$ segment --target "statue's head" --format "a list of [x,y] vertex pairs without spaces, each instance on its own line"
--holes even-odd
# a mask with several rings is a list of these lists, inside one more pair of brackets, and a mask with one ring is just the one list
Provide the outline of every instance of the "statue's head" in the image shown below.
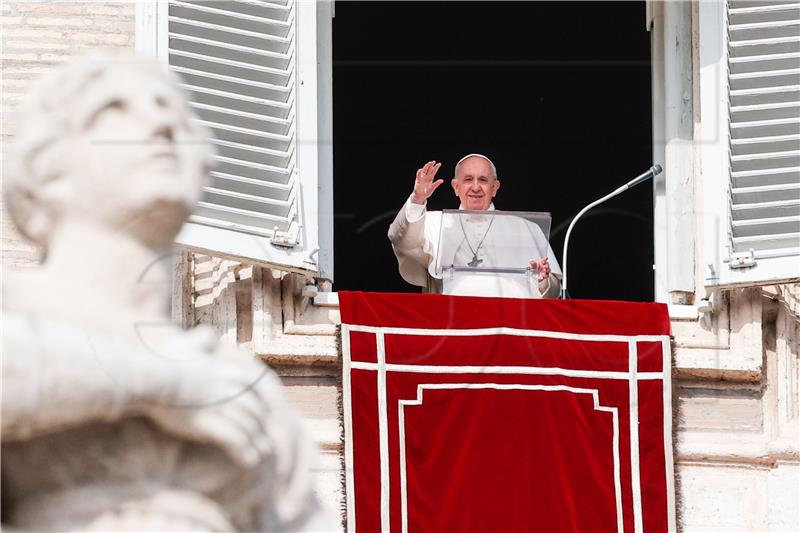
[[132,237],[153,248],[168,247],[200,196],[200,187],[207,178],[212,153],[206,132],[196,121],[176,80],[157,62],[130,56],[97,56],[61,66],[37,82],[29,94],[21,115],[15,144],[16,162],[5,178],[4,192],[7,209],[23,235],[46,247],[61,223],[70,222],[101,226],[105,229]]

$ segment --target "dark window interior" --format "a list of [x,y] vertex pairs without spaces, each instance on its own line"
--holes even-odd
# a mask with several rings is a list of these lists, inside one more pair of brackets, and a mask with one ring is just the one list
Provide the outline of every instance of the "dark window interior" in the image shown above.
[[[551,244],[560,259],[567,225],[582,207],[647,169],[651,164],[650,35],[645,29],[645,2],[339,2],[334,7],[334,176],[335,290],[419,291],[401,279],[387,236],[387,227],[412,190],[416,169],[431,158],[443,162],[439,177],[447,179],[429,201],[428,209],[456,208],[458,203],[449,184],[457,159],[470,152],[484,153],[495,161],[502,185],[494,204],[501,210],[551,211],[553,218]],[[572,298],[653,301],[653,216],[652,185],[647,183],[589,212],[572,232],[569,261],[569,285]]]

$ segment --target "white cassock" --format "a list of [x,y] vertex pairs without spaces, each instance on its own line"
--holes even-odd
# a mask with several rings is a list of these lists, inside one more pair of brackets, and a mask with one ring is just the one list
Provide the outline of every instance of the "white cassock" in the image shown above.
[[[503,214],[492,216],[487,214],[461,216],[445,215],[438,211],[427,212],[425,206],[412,203],[409,199],[390,227],[389,234],[402,276],[407,282],[423,287],[429,292],[463,295],[517,297],[527,298],[558,297],[561,273],[557,259],[541,229],[534,223],[518,216]],[[463,272],[453,273],[446,267],[474,267],[490,269],[525,269],[532,258],[538,260],[548,256],[551,271],[546,287],[541,292],[536,273]],[[495,210],[492,203],[488,211]]]

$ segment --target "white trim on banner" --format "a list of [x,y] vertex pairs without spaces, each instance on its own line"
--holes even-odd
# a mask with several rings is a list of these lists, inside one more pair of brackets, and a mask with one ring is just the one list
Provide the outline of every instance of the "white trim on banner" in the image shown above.
[[629,351],[629,415],[630,425],[629,429],[630,441],[631,483],[631,489],[633,501],[634,521],[634,533],[643,533],[643,523],[641,503],[641,486],[639,456],[639,441],[638,392],[638,381],[637,377],[638,359],[638,354],[635,342],[631,341],[628,345]]
[[381,520],[381,532],[390,533],[390,486],[389,463],[388,420],[386,381],[385,347],[383,334],[377,333],[376,338],[376,347],[378,363],[377,382],[379,439],[380,467],[381,491],[380,498]]
[[[458,365],[454,366],[426,365],[415,365],[387,363],[381,367],[386,371],[395,372],[442,374],[450,373],[459,374],[517,374],[540,375],[555,375],[578,378],[630,380],[631,376],[629,372],[617,371],[601,371],[566,369],[555,367],[507,366],[480,366]],[[376,363],[356,361],[350,363],[352,369],[376,371],[382,368]],[[663,380],[663,372],[642,372],[636,376],[641,380]]]
[[408,335],[453,337],[472,336],[505,335],[528,337],[536,337],[575,340],[606,342],[659,342],[669,338],[663,335],[624,335],[602,334],[582,334],[553,331],[524,329],[504,327],[461,329],[438,329],[416,328],[385,327],[356,325],[350,325],[350,331],[354,331],[387,335]]

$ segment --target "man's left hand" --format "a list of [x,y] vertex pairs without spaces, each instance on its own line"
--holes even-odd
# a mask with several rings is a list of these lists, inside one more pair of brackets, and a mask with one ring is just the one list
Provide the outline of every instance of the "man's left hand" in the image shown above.
[[538,271],[538,280],[541,281],[545,280],[549,275],[551,271],[548,258],[545,257],[540,260],[530,260],[529,265],[530,263],[531,268]]

